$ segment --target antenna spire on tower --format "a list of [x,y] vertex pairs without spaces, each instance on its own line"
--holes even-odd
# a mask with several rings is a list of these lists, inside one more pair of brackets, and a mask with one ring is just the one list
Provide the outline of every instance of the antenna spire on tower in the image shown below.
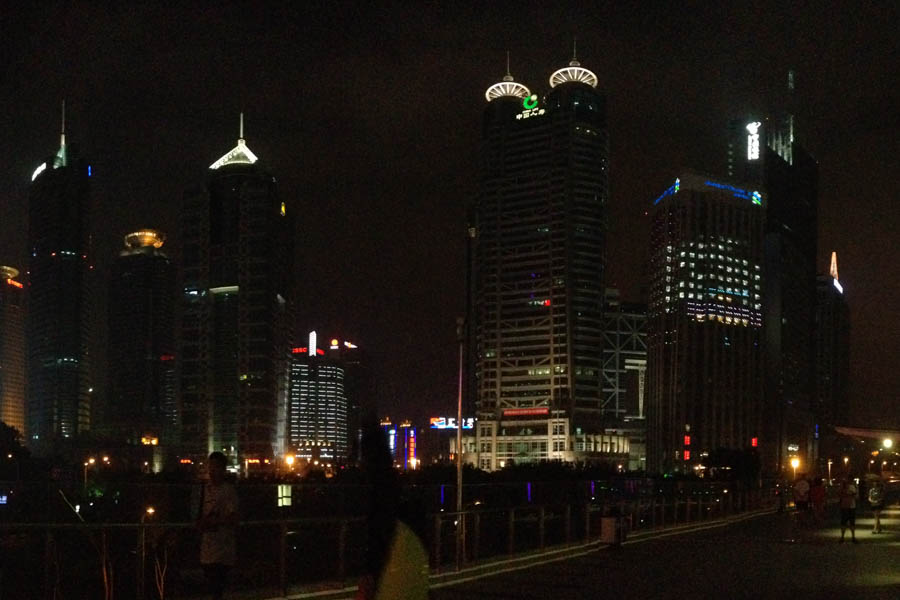
[[507,62],[506,76],[511,76],[510,67],[510,54],[509,50],[507,50],[506,54]]
[[573,60],[577,60],[577,36],[573,36]]
[[62,99],[61,104],[61,140],[60,145],[65,147],[65,99]]
[[243,139],[244,137],[244,129],[243,116],[243,112],[241,112],[240,115],[239,135],[239,139]]

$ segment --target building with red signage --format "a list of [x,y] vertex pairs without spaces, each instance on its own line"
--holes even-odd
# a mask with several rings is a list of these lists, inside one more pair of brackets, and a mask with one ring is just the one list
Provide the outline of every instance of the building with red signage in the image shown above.
[[176,291],[175,267],[163,249],[165,235],[160,231],[144,229],[125,235],[123,248],[112,264],[109,285],[108,322],[108,383],[106,399],[98,415],[97,426],[110,438],[129,444],[139,445],[142,439],[156,439],[166,448],[177,441],[178,416],[176,402],[177,398],[175,325]]
[[478,456],[473,460],[480,468],[491,470],[515,462],[593,460],[603,453],[603,426],[602,355],[606,212],[608,193],[608,139],[605,96],[598,90],[598,78],[574,57],[569,64],[550,75],[548,92],[537,95],[508,75],[487,90],[482,132],[480,190],[471,212],[469,232],[470,271],[468,331],[472,393],[478,420],[475,437],[467,451]]
[[17,280],[18,270],[7,266],[0,266],[0,421],[17,429],[24,439],[25,431],[25,303],[24,284]]

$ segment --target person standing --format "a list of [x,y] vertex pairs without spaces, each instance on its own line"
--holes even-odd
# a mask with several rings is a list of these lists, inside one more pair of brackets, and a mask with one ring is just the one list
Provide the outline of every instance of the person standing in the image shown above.
[[824,520],[824,507],[826,491],[825,490],[824,483],[821,477],[817,477],[810,489],[809,494],[809,499],[813,514],[816,524],[821,525]]
[[873,482],[868,493],[868,500],[873,512],[873,527],[872,534],[878,534],[882,532],[880,517],[884,502],[884,483],[879,479]]
[[199,518],[197,527],[201,534],[200,562],[203,569],[209,592],[214,600],[221,600],[226,586],[228,571],[236,562],[236,530],[238,522],[238,500],[234,486],[225,480],[227,461],[225,455],[220,452],[214,452],[209,455],[208,466],[209,482],[203,487]]
[[840,543],[843,543],[846,529],[849,526],[851,533],[852,542],[857,543],[855,536],[855,513],[858,490],[857,486],[848,474],[842,481],[839,493],[839,499],[841,515],[841,534]]

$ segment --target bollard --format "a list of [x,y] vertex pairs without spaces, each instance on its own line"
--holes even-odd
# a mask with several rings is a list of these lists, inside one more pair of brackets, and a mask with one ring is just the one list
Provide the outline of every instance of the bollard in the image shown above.
[[509,511],[508,526],[508,554],[514,554],[515,548],[515,509],[511,507]]
[[342,520],[340,525],[338,545],[338,573],[339,579],[343,581],[346,576],[346,543],[348,532],[348,523],[346,520]]
[[538,523],[539,531],[539,548],[543,549],[545,545],[545,509],[543,505],[539,509],[539,519]]
[[480,533],[480,513],[476,512],[474,514],[474,521],[473,525],[474,529],[473,536],[473,545],[472,552],[473,560],[477,561],[479,557]]
[[436,514],[434,518],[434,538],[433,542],[434,552],[434,565],[436,572],[440,572],[441,564],[441,518],[440,514]]
[[287,542],[286,538],[287,534],[287,524],[284,520],[279,523],[280,540],[279,545],[279,586],[282,592],[282,595],[286,596],[287,594],[286,557],[287,551]]
[[590,542],[590,536],[591,514],[591,506],[589,502],[585,507],[585,536],[584,538],[585,542]]

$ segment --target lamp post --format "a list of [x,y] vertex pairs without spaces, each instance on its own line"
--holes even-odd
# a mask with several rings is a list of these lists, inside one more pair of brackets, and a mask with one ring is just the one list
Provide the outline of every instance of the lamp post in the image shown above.
[[83,463],[83,495],[86,495],[87,481],[87,471],[89,465],[92,465],[97,461],[92,457],[87,460],[87,461]]
[[457,571],[461,566],[461,559],[464,546],[464,524],[462,512],[463,508],[463,474],[462,451],[462,412],[463,378],[464,325],[465,321],[463,317],[457,317],[457,333],[459,352],[458,392],[457,415],[456,458],[457,476],[456,486],[457,490],[456,507],[457,516],[456,543],[456,555]]
[[795,457],[791,459],[790,463],[793,469],[793,472],[794,480],[796,480],[797,474],[796,476],[797,469],[800,463],[799,458]]
[[827,462],[828,472],[828,477],[829,485],[832,485],[832,477],[831,472],[833,460],[829,458]]
[[141,525],[140,534],[141,558],[141,566],[139,575],[137,579],[138,591],[137,597],[142,600],[145,595],[145,578],[146,570],[145,566],[146,562],[146,547],[145,543],[146,539],[145,519],[152,517],[155,513],[155,507],[149,506],[142,515],[140,521]]

